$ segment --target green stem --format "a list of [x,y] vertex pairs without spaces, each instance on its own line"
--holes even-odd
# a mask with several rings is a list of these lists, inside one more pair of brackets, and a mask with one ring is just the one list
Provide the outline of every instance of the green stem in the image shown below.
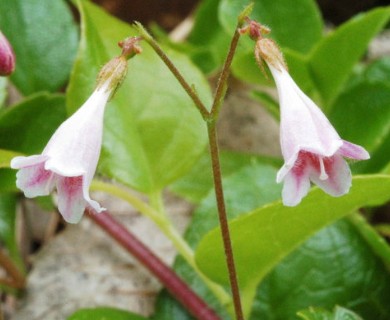
[[[193,101],[207,124],[214,183],[219,219],[223,241],[230,282],[233,298],[236,320],[244,320],[237,276],[235,268],[232,245],[231,242],[227,216],[225,205],[220,164],[216,128],[216,124],[219,114],[226,92],[227,82],[230,72],[230,68],[237,46],[240,35],[239,28],[241,28],[247,15],[252,11],[253,3],[242,11],[238,18],[238,24],[231,42],[227,56],[218,82],[212,107],[210,113],[203,104],[196,93],[187,82],[151,35],[145,30],[141,24],[137,23],[136,27],[138,31],[159,56],[179,82]],[[157,200],[156,204],[159,205]]]
[[219,220],[224,247],[227,266],[228,267],[229,279],[232,292],[235,312],[236,316],[236,320],[244,320],[237,275],[234,260],[227,215],[225,204],[222,182],[222,177],[219,158],[219,154],[215,122],[208,122],[208,133],[214,181],[215,193],[217,204]]
[[215,192],[218,211],[219,220],[223,242],[231,289],[233,298],[236,320],[243,320],[244,318],[237,275],[234,259],[233,251],[230,234],[222,184],[222,176],[219,155],[219,149],[217,136],[216,125],[221,107],[225,96],[227,86],[227,82],[230,72],[230,68],[237,46],[240,36],[239,29],[243,23],[243,18],[241,14],[240,16],[236,30],[231,42],[229,49],[218,83],[209,119],[207,123],[210,152],[211,158]]
[[227,83],[228,78],[230,74],[230,67],[237,47],[238,41],[240,37],[239,28],[241,26],[241,22],[239,22],[232,39],[228,53],[223,67],[222,71],[218,80],[216,91],[210,115],[212,119],[217,119],[226,93]]
[[213,282],[201,272],[196,264],[193,250],[189,247],[187,243],[172,224],[166,215],[164,207],[162,202],[161,193],[154,193],[151,197],[152,207],[142,201],[133,195],[128,191],[118,186],[108,183],[102,181],[94,180],[91,185],[91,190],[98,190],[106,192],[124,200],[130,204],[141,213],[152,220],[172,243],[178,252],[195,271],[214,294],[223,306],[228,306],[232,303],[230,295],[225,291],[223,287]]

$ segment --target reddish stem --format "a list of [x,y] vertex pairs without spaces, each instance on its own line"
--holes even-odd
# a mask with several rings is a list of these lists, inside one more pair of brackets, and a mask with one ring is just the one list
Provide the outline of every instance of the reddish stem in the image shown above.
[[87,216],[97,224],[123,247],[143,264],[153,275],[157,277],[170,293],[197,319],[202,320],[220,320],[219,316],[195,293],[193,292],[183,280],[179,278],[175,272],[166,265],[143,244],[119,222],[106,211],[98,214],[90,208],[86,209]]
[[11,278],[12,279],[4,278],[0,279],[0,284],[6,285],[18,289],[23,289],[25,286],[25,276],[21,273],[17,267],[9,257],[0,249],[0,266],[2,266],[6,271]]

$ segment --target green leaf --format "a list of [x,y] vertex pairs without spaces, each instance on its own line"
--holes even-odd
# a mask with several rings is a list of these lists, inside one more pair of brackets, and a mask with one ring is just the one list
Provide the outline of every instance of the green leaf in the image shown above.
[[[230,218],[236,217],[243,213],[280,198],[281,185],[276,184],[275,179],[277,169],[269,165],[260,163],[260,160],[253,158],[250,163],[243,156],[239,156],[229,163],[230,167],[226,164],[224,172],[228,173],[223,180],[223,184],[225,192],[225,199],[227,211]],[[199,241],[206,233],[219,225],[215,200],[214,188],[211,188],[208,193],[194,213],[192,221],[185,234],[185,239],[192,247],[196,247]],[[223,312],[212,293],[207,289],[192,268],[188,266],[182,258],[178,256],[174,265],[174,270],[201,296],[212,306],[221,312]],[[158,300],[156,313],[154,319],[158,320],[173,319],[187,320],[191,318],[179,304],[172,299],[166,293]],[[231,319],[227,314],[221,313],[222,319]]]
[[[253,84],[259,84],[265,86],[272,86],[274,82],[269,72],[267,72],[267,80],[260,68],[255,61],[253,49],[249,50],[251,51],[238,52],[233,60],[232,69],[234,76],[243,81]],[[315,89],[309,70],[306,56],[300,53],[283,47],[283,54],[289,69],[291,75],[303,91],[309,94]]]
[[192,60],[206,73],[210,73],[217,70],[223,64],[230,42],[230,37],[223,28],[219,22],[218,15],[218,9],[220,0],[205,0],[207,1],[202,1],[197,9],[194,19],[194,25],[192,30],[188,37],[188,42],[193,45],[196,50],[190,52]]
[[[107,107],[105,118],[105,127],[100,167],[103,173],[129,186],[148,193],[162,188],[188,171],[203,151],[206,144],[206,128],[201,117],[188,96],[158,57],[147,44],[142,44],[143,52],[129,61],[129,73],[123,84]],[[78,1],[82,20],[82,38],[76,62],[67,93],[67,102],[69,110],[74,111],[86,100],[93,90],[95,78],[102,65],[121,52],[115,43],[133,33],[128,25],[110,16],[100,9],[87,1]],[[211,104],[211,95],[207,81],[198,70],[186,57],[171,50],[166,51],[187,80],[195,86],[197,92],[206,105]]]
[[337,306],[336,306],[333,312],[328,311],[320,308],[310,308],[306,310],[301,311],[297,314],[301,319],[306,320],[363,320],[362,318],[350,310]]
[[[377,254],[388,267],[390,267],[390,246],[381,235],[379,235],[377,231],[359,214],[354,214],[349,216],[349,220],[355,227],[359,231],[362,236],[371,247],[373,252]],[[374,227],[377,228],[377,225]]]
[[9,168],[11,159],[17,156],[23,155],[21,153],[7,150],[0,149],[0,168]]
[[364,80],[368,81],[372,81],[388,83],[390,84],[390,57],[386,56],[385,56],[370,64],[365,70],[363,76]]
[[76,25],[69,8],[64,0],[43,0],[37,1],[13,0],[2,0],[0,4],[0,28],[8,38],[13,47],[16,57],[16,68],[11,79],[21,92],[26,95],[42,90],[55,91],[65,84],[68,78],[76,51],[78,37]]
[[[256,303],[250,319],[296,320],[296,311],[312,306],[330,309],[338,304],[347,307],[361,315],[366,319],[388,320],[390,316],[390,306],[388,302],[390,291],[390,274],[381,260],[372,250],[366,240],[348,219],[342,219],[327,228],[323,228],[296,250],[289,255],[270,272],[261,284],[257,292]],[[330,313],[334,316],[339,313],[335,313]]]
[[309,60],[310,70],[314,81],[325,103],[325,107],[330,105],[332,101],[339,93],[343,85],[349,77],[354,66],[359,60],[365,52],[370,41],[386,24],[390,16],[390,8],[379,8],[357,16],[345,23],[334,31],[328,34],[315,48],[312,52]]
[[16,232],[15,228],[16,210],[17,198],[15,193],[0,193],[0,239],[7,249],[8,253],[10,257],[21,270],[25,270],[23,264],[17,244],[15,232]]
[[11,169],[4,168],[0,168],[0,192],[10,193],[11,192],[17,193],[19,190],[16,186],[16,171]]
[[357,163],[353,166],[355,172],[377,172],[385,166],[389,162],[390,144],[390,83],[384,82],[371,82],[363,81],[349,88],[337,98],[329,115],[329,118],[342,138],[362,146],[367,149],[371,156],[370,160]]
[[[253,10],[250,17],[265,25],[269,26],[272,30],[271,36],[277,41],[280,46],[289,48],[304,53],[309,51],[317,41],[319,41],[322,35],[323,24],[320,13],[315,1],[309,0],[297,0],[293,3],[289,0],[255,0]],[[226,0],[221,0],[219,11],[219,16],[221,23],[228,33],[232,35],[237,23],[237,19],[239,14],[248,3],[248,1]],[[254,47],[253,41],[250,47]]]
[[[184,198],[194,203],[199,203],[212,190],[214,185],[212,176],[210,154],[205,152],[188,174],[178,180],[170,186],[170,190]],[[263,164],[267,164],[278,167],[282,165],[281,161],[277,159],[262,157],[254,155],[228,151],[222,151],[220,154],[220,159],[223,176],[225,179],[246,166],[256,163]]]
[[8,109],[0,115],[0,148],[21,152],[27,154],[41,153],[44,147],[56,129],[66,119],[65,106],[65,100],[63,95],[53,95],[45,93],[41,93],[27,98],[17,105]]
[[79,310],[66,319],[68,320],[146,320],[147,318],[133,313],[118,309],[107,307],[97,307],[99,308],[81,309]]
[[[242,287],[253,289],[274,266],[293,250],[321,228],[339,219],[357,208],[364,206],[381,204],[390,198],[390,176],[380,175],[354,177],[353,186],[348,194],[342,197],[334,198],[327,195],[320,189],[314,188],[298,207],[284,207],[280,201],[258,209],[231,222],[230,227],[238,275]],[[203,238],[196,251],[196,261],[203,272],[216,281],[225,285],[228,281],[224,253],[219,229],[215,229]]]

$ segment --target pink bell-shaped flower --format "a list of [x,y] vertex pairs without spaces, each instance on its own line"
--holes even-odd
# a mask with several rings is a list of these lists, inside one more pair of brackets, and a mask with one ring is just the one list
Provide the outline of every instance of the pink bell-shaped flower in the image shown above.
[[59,211],[67,222],[76,223],[80,220],[86,207],[90,206],[97,212],[104,210],[98,203],[89,197],[89,188],[97,166],[101,147],[103,128],[103,118],[105,106],[111,94],[107,83],[94,91],[87,101],[68,119],[58,128],[44,149],[41,155],[35,155],[27,157],[17,157],[11,160],[11,167],[18,170],[16,186],[23,191],[26,197],[31,198],[50,194],[56,186],[58,194],[58,207]]
[[303,197],[308,193],[310,186],[310,181],[314,183],[327,193],[333,196],[340,196],[348,193],[351,185],[351,173],[348,165],[344,158],[359,160],[369,159],[369,153],[362,147],[341,139],[337,132],[317,105],[301,91],[289,74],[276,45],[270,39],[262,39],[257,42],[257,52],[266,62],[272,74],[276,84],[280,103],[281,120],[280,129],[280,138],[282,154],[285,162],[277,175],[277,183],[284,182],[282,194],[283,202],[286,206],[294,206],[300,203]]
[[34,155],[26,157],[15,157],[11,162],[11,167],[18,170],[16,185],[21,189],[28,198],[47,195],[56,187],[58,195],[58,208],[64,219],[70,223],[77,223],[81,218],[86,207],[91,206],[96,213],[105,210],[98,203],[90,198],[89,190],[98,162],[102,142],[104,110],[107,102],[125,77],[127,69],[126,55],[122,55],[110,61],[101,71],[98,80],[98,86],[86,102],[69,118],[57,129],[40,155]]
[[104,111],[107,102],[121,84],[127,73],[127,60],[142,51],[138,44],[140,37],[130,37],[118,43],[122,50],[122,54],[108,62],[99,73],[97,86],[95,90],[85,103],[57,129],[40,155],[34,155],[26,157],[15,157],[11,162],[11,168],[18,169],[16,183],[18,188],[22,190],[27,198],[31,198],[50,194],[56,187],[58,195],[58,209],[65,220],[70,223],[77,223],[81,218],[86,207],[91,207],[96,213],[105,210],[98,203],[90,198],[89,188],[96,170],[100,153],[102,141]]

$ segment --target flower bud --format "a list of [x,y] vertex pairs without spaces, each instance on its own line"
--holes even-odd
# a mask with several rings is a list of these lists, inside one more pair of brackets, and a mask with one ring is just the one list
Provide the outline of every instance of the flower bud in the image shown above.
[[271,65],[278,70],[281,71],[281,68],[287,70],[287,66],[283,57],[283,55],[280,50],[276,43],[270,39],[266,38],[262,38],[264,39],[260,39],[256,42],[255,53],[256,59],[260,64],[261,58],[270,65]]
[[112,97],[120,86],[125,78],[127,73],[127,67],[128,65],[127,60],[137,54],[141,53],[142,49],[137,45],[141,39],[140,37],[129,37],[118,43],[119,47],[122,48],[122,52],[120,56],[114,58],[104,65],[99,74],[97,78],[97,89],[101,88],[109,80],[107,90],[111,92],[110,98]]
[[12,48],[10,44],[7,39],[1,31],[0,32],[0,76],[7,76],[11,74],[14,71],[15,67],[15,56]]
[[108,81],[109,81],[108,85],[107,90],[111,92],[110,98],[112,97],[120,86],[125,78],[127,73],[127,61],[125,56],[121,55],[121,56],[116,57],[111,60],[105,65],[104,65],[99,74],[97,78],[97,89],[101,88]]

